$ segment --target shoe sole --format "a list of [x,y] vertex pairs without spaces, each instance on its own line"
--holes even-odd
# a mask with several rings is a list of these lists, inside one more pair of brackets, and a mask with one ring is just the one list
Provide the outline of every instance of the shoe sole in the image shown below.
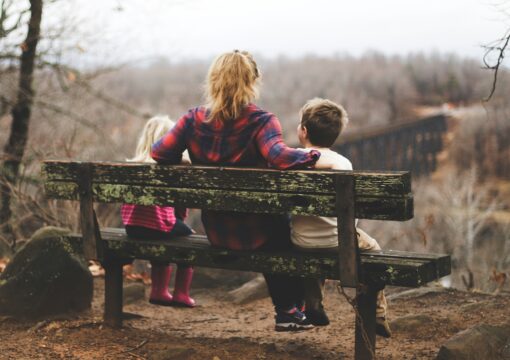
[[174,306],[172,302],[170,302],[162,300],[150,299],[149,302],[150,303],[154,305],[165,306]]
[[301,325],[294,323],[280,323],[275,325],[275,331],[281,332],[300,331],[312,329],[314,326],[311,324]]
[[192,305],[185,303],[176,301],[172,301],[172,302],[169,306],[177,307],[188,308],[193,308],[197,306],[196,304]]
[[331,324],[328,322],[310,322],[315,326],[327,326]]

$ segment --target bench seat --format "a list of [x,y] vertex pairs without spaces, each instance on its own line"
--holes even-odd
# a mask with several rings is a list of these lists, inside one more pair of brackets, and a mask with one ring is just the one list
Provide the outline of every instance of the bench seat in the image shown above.
[[[413,217],[414,207],[410,172],[383,172],[316,170],[286,170],[124,163],[97,162],[46,161],[43,167],[46,195],[51,199],[80,200],[80,220],[82,235],[70,235],[73,245],[81,247],[86,258],[100,261],[105,269],[105,324],[115,327],[122,326],[123,265],[137,259],[189,264],[197,266],[234,270],[284,274],[297,277],[322,277],[341,281],[342,286],[357,289],[354,304],[357,315],[355,329],[355,356],[357,360],[375,359],[377,293],[387,285],[418,287],[450,274],[451,264],[449,255],[424,254],[396,251],[360,251],[356,234],[355,219],[406,221]],[[246,213],[328,216],[337,218],[339,248],[333,251],[300,252],[291,250],[281,252],[237,251],[212,247],[204,236],[195,235],[163,241],[150,241],[127,238],[124,229],[100,229],[94,209],[94,203],[122,203],[146,205],[178,206],[188,208]]]
[[[315,251],[299,252],[295,251],[277,252],[251,251],[237,251],[212,247],[207,240],[206,236],[198,235],[193,235],[172,240],[158,241],[138,240],[127,237],[124,229],[114,228],[106,228],[101,231],[105,254],[109,257],[124,260],[140,259],[166,261],[205,267],[244,271],[287,274],[305,277],[322,277],[339,280],[339,262],[337,250],[333,251]],[[361,258],[362,268],[366,277],[370,282],[403,287],[417,287],[438,279],[449,274],[451,266],[449,256],[436,254],[419,254],[415,253],[389,250],[382,251],[361,251]],[[74,241],[81,241],[81,235],[71,235]]]

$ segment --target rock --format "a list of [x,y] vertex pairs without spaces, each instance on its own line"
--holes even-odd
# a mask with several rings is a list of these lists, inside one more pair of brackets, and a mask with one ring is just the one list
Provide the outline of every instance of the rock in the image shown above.
[[126,284],[123,288],[123,304],[125,305],[136,302],[141,300],[145,300],[145,291],[146,289],[144,284],[139,282],[133,282]]
[[0,276],[0,313],[18,317],[38,317],[84,310],[90,308],[93,294],[93,280],[86,263],[77,247],[64,237],[70,231],[65,229],[53,227],[46,227],[36,231],[32,237],[14,256]]
[[489,301],[478,301],[480,302],[475,302],[462,305],[459,308],[460,311],[464,313],[475,313],[477,312],[486,310],[491,307],[492,303]]
[[390,322],[390,327],[393,331],[398,332],[414,332],[421,328],[425,327],[429,327],[435,320],[430,316],[425,314],[418,314],[416,315],[408,315],[397,318]]
[[444,292],[446,288],[436,285],[432,285],[434,286],[429,286],[412,289],[393,294],[387,296],[387,301],[392,301],[396,299],[407,299],[418,298],[430,294],[434,294]]
[[246,282],[254,278],[254,274],[249,272],[241,271],[235,271],[220,269],[198,267],[194,267],[194,271],[192,287],[194,289],[198,289],[202,288],[207,289],[219,287],[232,289],[240,286]]
[[244,304],[260,299],[265,298],[269,296],[265,280],[262,275],[258,275],[258,276],[236,289],[229,292],[229,296],[231,301],[237,304]]
[[440,349],[437,358],[439,360],[477,360],[481,359],[488,360],[499,360],[510,359],[510,324],[499,326],[494,326],[482,324],[458,333],[449,339]]

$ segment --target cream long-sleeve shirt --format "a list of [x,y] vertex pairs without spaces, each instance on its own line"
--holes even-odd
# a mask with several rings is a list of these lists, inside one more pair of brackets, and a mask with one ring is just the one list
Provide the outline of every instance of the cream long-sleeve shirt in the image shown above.
[[[338,246],[338,240],[337,217],[323,217],[313,216],[293,215],[291,218],[291,237],[293,244],[299,247],[306,248],[332,248]],[[336,170],[352,170],[352,163],[345,157],[329,149],[323,148],[314,148],[322,153],[319,159],[323,168],[328,168]]]

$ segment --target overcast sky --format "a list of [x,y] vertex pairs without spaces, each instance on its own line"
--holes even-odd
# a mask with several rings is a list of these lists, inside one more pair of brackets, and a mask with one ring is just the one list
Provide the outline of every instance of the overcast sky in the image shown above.
[[[126,61],[137,58],[150,58],[161,56],[176,60],[195,58],[207,58],[232,49],[244,49],[268,57],[283,55],[293,57],[308,54],[326,55],[343,54],[359,55],[372,49],[387,54],[406,54],[410,52],[451,52],[464,56],[481,58],[483,51],[480,46],[501,36],[510,25],[510,16],[503,13],[505,9],[510,11],[509,1],[481,0],[374,0],[370,1],[320,0],[82,0],[75,0],[73,5],[59,3],[58,7],[51,9],[49,22],[54,21],[64,14],[73,14],[80,19],[82,28],[95,35],[93,40],[85,44],[88,53],[98,57],[108,56],[110,60]],[[116,53],[112,59],[112,49]]]

